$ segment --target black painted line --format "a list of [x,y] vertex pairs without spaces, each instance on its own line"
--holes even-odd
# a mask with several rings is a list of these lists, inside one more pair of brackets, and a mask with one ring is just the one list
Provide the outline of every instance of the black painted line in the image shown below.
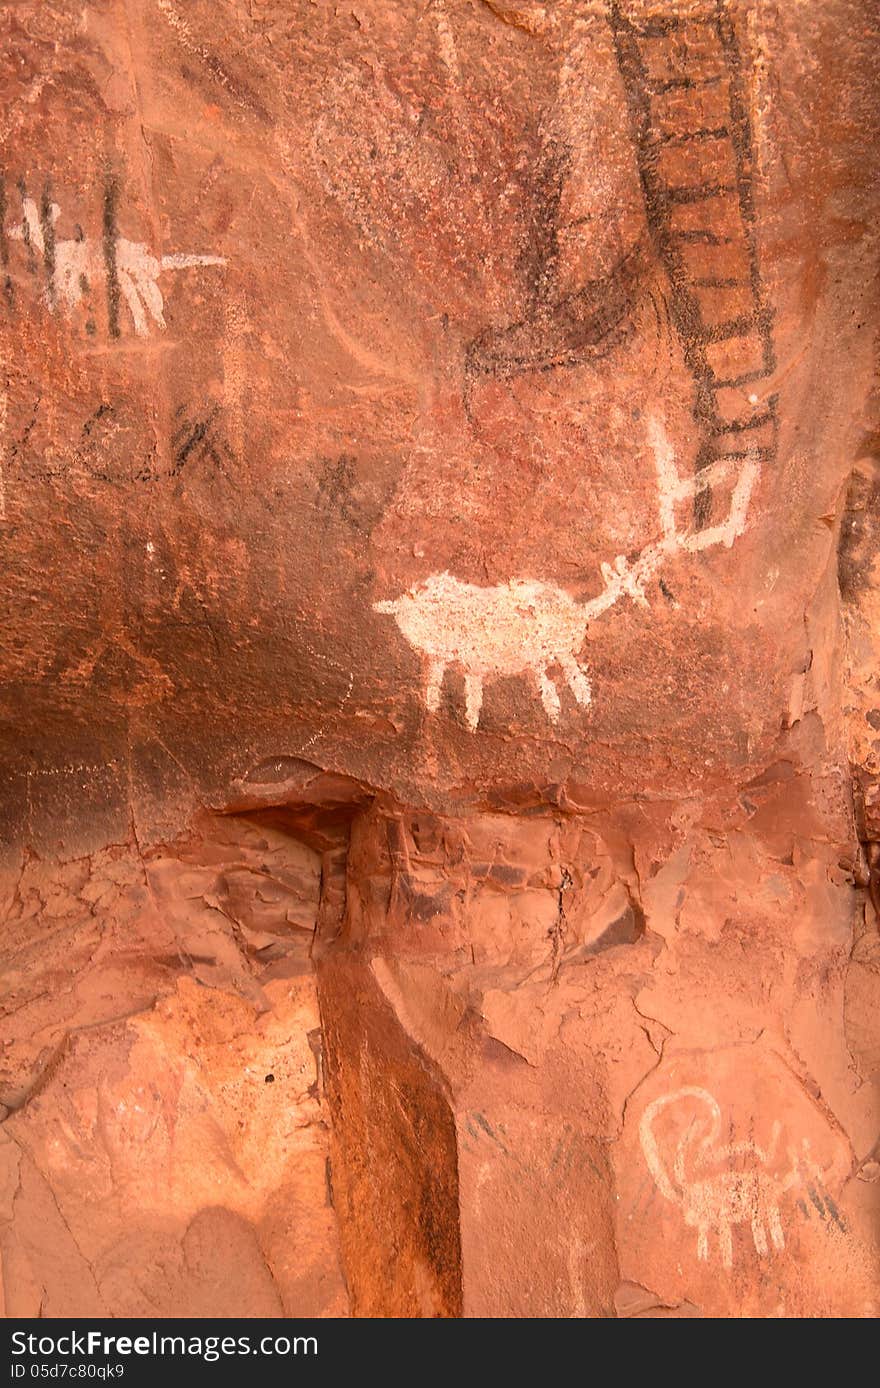
[[40,204],[40,221],[43,240],[43,255],[47,286],[47,294],[50,307],[54,310],[56,306],[56,287],[55,283],[56,257],[55,234],[51,211],[51,197],[48,181],[43,188]]
[[767,379],[773,371],[763,368],[743,373],[738,376],[729,378],[715,378],[712,387],[713,391],[730,388],[735,389],[744,385]]
[[645,84],[647,90],[654,95],[660,95],[672,90],[690,90],[703,87],[717,86],[722,82],[727,80],[727,73],[722,74],[713,74],[700,77],[686,76],[661,80],[657,80],[646,77]]
[[723,288],[750,287],[750,280],[745,280],[741,278],[729,277],[694,277],[693,284],[698,287],[705,288]]
[[702,127],[692,130],[677,132],[673,134],[661,134],[658,138],[660,144],[678,146],[694,142],[715,141],[728,139],[730,132],[728,125],[719,127]]
[[697,26],[706,27],[713,27],[715,23],[714,17],[703,17],[686,13],[664,15],[633,23],[633,27],[638,37],[655,38],[662,38],[683,27]]
[[829,1213],[842,1232],[847,1232],[846,1222],[841,1215],[838,1208],[833,1200],[826,1191],[824,1194],[824,1202]]
[[720,421],[716,433],[720,435],[726,433],[739,433],[762,427],[767,424],[778,425],[778,417],[776,409],[777,396],[773,396],[768,402],[767,410],[759,414],[745,417],[729,422]]
[[677,185],[667,183],[667,195],[670,202],[674,205],[694,203],[717,197],[721,197],[736,193],[737,189],[734,185],[728,185],[719,183],[698,185]]
[[742,417],[729,422],[721,423],[713,430],[713,436],[717,439],[729,435],[738,435],[765,428],[769,425],[775,427],[777,423],[776,417],[769,412],[752,418]]
[[182,421],[176,427],[171,435],[171,442],[172,448],[176,449],[183,440],[192,430],[195,426],[192,419],[188,419],[185,413],[186,405],[181,405],[174,410],[174,419]]
[[824,1219],[826,1214],[825,1206],[820,1195],[813,1185],[807,1186],[807,1192],[810,1199],[822,1219]]
[[108,172],[105,183],[103,214],[103,253],[105,268],[108,322],[108,330],[111,336],[117,339],[120,335],[120,325],[119,318],[120,296],[117,261],[118,226],[117,222],[118,184],[116,178]]
[[713,324],[704,323],[701,330],[703,341],[710,343],[716,343],[738,338],[754,337],[763,346],[759,320],[760,316],[754,313],[750,313]]
[[761,461],[771,461],[775,458],[776,452],[775,446],[761,446],[761,447],[738,450],[725,450],[713,453],[713,461],[735,460],[740,461],[750,459]]
[[209,432],[219,412],[220,406],[215,404],[206,416],[194,425],[185,424],[182,432],[186,434],[189,430],[189,436],[176,451],[175,460],[178,470],[186,461],[193,449],[208,439],[208,446],[214,441],[209,437]]
[[714,245],[734,244],[736,238],[727,235],[723,235],[704,228],[683,230],[670,229],[669,234],[670,239],[686,242],[699,242]]
[[175,456],[175,460],[178,465],[182,465],[186,460],[193,449],[195,447],[204,440],[208,427],[206,423],[202,422],[195,426],[186,442],[180,447]]
[[9,262],[9,245],[6,227],[7,204],[5,175],[0,172],[0,272],[2,272],[4,292],[11,307],[14,297],[14,290],[12,280],[8,270]]
[[[35,252],[32,241],[30,225],[23,208],[22,225],[22,240],[27,252],[27,271],[32,274],[36,273],[36,261]],[[27,188],[25,180],[22,176],[18,181],[17,185],[22,204],[27,197]]]

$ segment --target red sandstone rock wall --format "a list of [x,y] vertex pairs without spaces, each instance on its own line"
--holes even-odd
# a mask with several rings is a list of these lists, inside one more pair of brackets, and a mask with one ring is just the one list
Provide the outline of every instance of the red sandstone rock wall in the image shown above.
[[52,867],[30,856],[5,902],[4,971],[7,1012],[2,1030],[3,1293],[6,1316],[227,1316],[340,1315],[348,1309],[327,1179],[328,1142],[320,1095],[320,1024],[309,954],[319,880],[316,854],[266,826],[228,821],[211,822],[174,852],[141,859],[134,844],[121,844]]
[[0,600],[0,797],[2,1270],[5,1315],[874,1316],[880,1311],[880,871],[876,393],[877,15],[874,5],[642,0],[321,4],[311,0],[25,0],[0,7]]

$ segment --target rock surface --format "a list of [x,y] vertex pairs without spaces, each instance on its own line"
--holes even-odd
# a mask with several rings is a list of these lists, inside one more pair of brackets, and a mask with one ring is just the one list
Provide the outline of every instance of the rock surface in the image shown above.
[[5,985],[0,1057],[0,1247],[5,1315],[852,1317],[880,1315],[880,478],[875,385],[879,13],[865,3],[731,0],[434,0],[422,7],[377,0],[21,0],[0,7],[0,605],[0,951]]
[[318,855],[267,826],[226,820],[208,823],[176,852],[141,858],[125,844],[53,867],[33,859],[26,864],[7,909],[4,943],[8,1014],[3,1024],[0,1094],[8,1112],[0,1130],[4,1197],[2,1242],[4,1306],[6,1316],[334,1316],[348,1311],[327,1180],[328,1140],[320,1098],[320,1022],[309,954],[319,882]]

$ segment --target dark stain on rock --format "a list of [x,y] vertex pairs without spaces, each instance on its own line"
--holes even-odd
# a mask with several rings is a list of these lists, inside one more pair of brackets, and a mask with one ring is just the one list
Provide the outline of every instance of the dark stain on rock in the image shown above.
[[541,371],[580,365],[589,360],[604,357],[633,335],[632,311],[645,268],[641,247],[621,259],[607,276],[586,282],[581,289],[551,302],[539,302],[529,316],[508,326],[488,329],[470,343],[465,356],[465,397],[468,404],[474,382],[481,376],[511,377],[530,371]]
[[503,864],[495,864],[490,870],[488,875],[491,880],[504,886],[522,886],[526,880],[526,874],[523,869]]
[[876,524],[880,511],[880,435],[865,444],[866,457],[861,458],[851,474],[838,545],[838,578],[841,595],[845,601],[853,601],[870,582],[872,568],[880,548],[880,527]]

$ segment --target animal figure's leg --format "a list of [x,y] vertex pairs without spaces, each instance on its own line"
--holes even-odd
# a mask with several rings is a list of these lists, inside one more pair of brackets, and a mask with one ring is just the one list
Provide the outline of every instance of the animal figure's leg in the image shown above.
[[441,689],[446,667],[442,661],[431,661],[428,672],[425,694],[426,706],[430,712],[436,712],[439,707],[441,696]]
[[465,674],[465,714],[468,725],[472,731],[477,730],[483,697],[482,677],[470,674]]
[[752,1217],[751,1224],[752,1234],[755,1248],[759,1256],[767,1256],[768,1250],[767,1239],[761,1218],[757,1215]]
[[561,709],[559,695],[554,683],[544,671],[537,671],[536,676],[540,695],[544,709],[551,722],[557,723]]
[[721,1221],[718,1226],[718,1235],[722,1264],[727,1269],[731,1269],[733,1265],[733,1244],[731,1224],[725,1221]]
[[778,1207],[775,1205],[770,1205],[767,1212],[767,1219],[771,1240],[775,1249],[781,1252],[785,1247],[785,1238]]
[[697,1249],[697,1258],[701,1261],[708,1261],[709,1252],[708,1233],[707,1226],[701,1224],[698,1228]]
[[589,677],[572,656],[560,657],[560,664],[570,688],[578,704],[585,707],[591,703],[591,687]]

